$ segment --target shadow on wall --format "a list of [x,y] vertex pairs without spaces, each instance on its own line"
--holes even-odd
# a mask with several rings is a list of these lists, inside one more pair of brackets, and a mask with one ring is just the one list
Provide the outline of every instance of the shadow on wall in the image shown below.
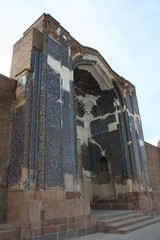
[[5,222],[6,218],[7,204],[7,192],[1,191],[0,194],[0,224]]

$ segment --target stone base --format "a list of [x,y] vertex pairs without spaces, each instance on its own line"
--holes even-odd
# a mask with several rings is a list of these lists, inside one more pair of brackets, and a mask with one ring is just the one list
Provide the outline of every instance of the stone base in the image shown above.
[[118,194],[118,198],[112,199],[108,199],[102,200],[98,199],[98,196],[94,196],[93,200],[93,204],[91,205],[93,209],[97,209],[116,210],[139,210],[142,212],[151,214],[152,213],[157,213],[159,212],[158,207],[158,198],[151,192],[145,192],[141,193],[135,192],[130,192],[126,193],[122,193]]
[[137,209],[141,211],[141,212],[148,213],[158,213],[158,205],[157,200],[154,196],[152,192],[140,192],[142,193],[134,192],[130,192],[132,193],[127,193],[119,194],[118,197],[119,199],[124,198],[122,199],[126,199],[127,203],[130,203],[134,205],[134,209]]
[[[69,193],[60,190],[55,191],[35,191],[19,192],[21,191],[8,192],[8,200],[7,223],[17,224],[21,226],[21,239],[39,239],[42,235],[44,240],[46,235],[52,235],[51,239],[64,239],[72,233],[77,236],[81,234],[83,235],[96,228],[96,222],[90,219],[90,204],[88,200],[80,199],[79,193],[73,194]],[[64,236],[64,238],[60,238],[60,236]]]
[[5,224],[0,224],[0,240],[19,240],[20,238],[20,227],[15,225]]

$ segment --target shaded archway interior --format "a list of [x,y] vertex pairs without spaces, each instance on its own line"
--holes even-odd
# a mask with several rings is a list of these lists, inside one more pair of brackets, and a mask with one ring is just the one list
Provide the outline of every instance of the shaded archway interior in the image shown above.
[[85,69],[77,67],[74,72],[75,99],[76,111],[77,141],[78,157],[80,164],[79,163],[80,170],[81,188],[83,189],[82,194],[91,201],[96,201],[96,199],[104,199],[111,198],[116,196],[115,182],[119,181],[122,183],[125,178],[125,168],[121,136],[119,121],[118,110],[120,106],[118,100],[113,93],[113,89],[108,88],[104,89],[104,81],[102,87],[100,81],[94,77],[90,71]]

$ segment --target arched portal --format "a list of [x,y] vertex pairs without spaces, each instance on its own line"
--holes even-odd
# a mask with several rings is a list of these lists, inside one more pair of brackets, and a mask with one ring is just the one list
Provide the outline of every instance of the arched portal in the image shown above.
[[[125,180],[130,177],[127,170],[129,163],[129,152],[127,152],[126,145],[127,138],[124,126],[124,120],[122,116],[122,107],[121,98],[111,76],[98,60],[93,58],[92,55],[91,59],[79,58],[75,65],[74,72],[74,83],[76,118],[77,142],[79,169],[81,185],[81,190],[83,197],[88,199],[92,202],[100,199],[115,198],[119,190],[120,185],[124,186],[126,184]],[[131,174],[131,169],[128,170]]]

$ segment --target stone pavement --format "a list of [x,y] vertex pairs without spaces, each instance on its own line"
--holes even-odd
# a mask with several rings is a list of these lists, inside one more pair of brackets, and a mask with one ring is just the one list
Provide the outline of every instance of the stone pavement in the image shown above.
[[77,240],[75,239],[82,240],[160,240],[160,223],[157,223],[141,229],[124,235],[122,234],[115,234],[101,233],[97,233],[81,237],[77,238],[73,238],[69,240]]

